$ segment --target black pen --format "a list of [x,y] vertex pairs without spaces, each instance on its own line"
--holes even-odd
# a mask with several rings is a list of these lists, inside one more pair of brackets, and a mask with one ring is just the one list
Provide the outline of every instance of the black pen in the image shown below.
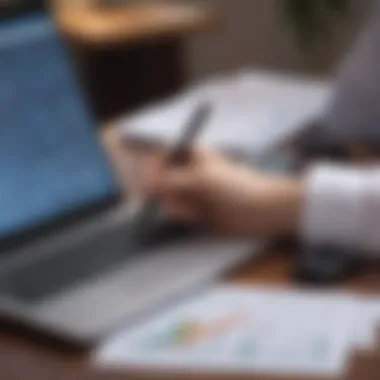
[[[184,128],[183,133],[178,141],[168,156],[167,165],[186,165],[190,158],[191,149],[194,145],[196,139],[206,125],[206,123],[212,111],[212,106],[208,103],[201,103],[196,109],[187,123]],[[147,234],[159,215],[160,209],[160,201],[154,198],[148,199],[134,218],[130,227],[129,227],[134,237],[143,237]]]

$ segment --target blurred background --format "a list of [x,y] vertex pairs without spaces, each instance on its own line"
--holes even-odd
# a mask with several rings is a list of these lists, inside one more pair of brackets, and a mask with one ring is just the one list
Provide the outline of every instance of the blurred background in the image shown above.
[[97,118],[101,121],[109,120],[138,107],[174,93],[184,86],[217,74],[237,71],[244,68],[264,68],[319,75],[331,75],[344,54],[349,48],[368,14],[372,2],[368,0],[197,0],[190,1],[96,0],[54,0],[46,4],[41,0],[0,0],[0,18],[9,18],[49,5],[69,42],[78,68]]
[[[51,13],[64,37],[96,121],[89,120],[76,86],[71,81],[72,73],[55,39],[53,45],[41,43],[39,52],[31,45],[21,45],[20,55],[13,55],[11,33],[0,39],[0,62],[3,79],[0,83],[4,100],[13,100],[12,107],[3,102],[3,115],[11,114],[15,127],[5,118],[2,126],[3,138],[4,166],[11,181],[3,186],[9,195],[10,215],[30,217],[24,204],[35,206],[39,217],[48,199],[52,199],[49,217],[42,220],[43,229],[21,231],[21,238],[11,230],[11,247],[42,237],[62,227],[50,222],[63,216],[63,224],[72,224],[71,213],[75,222],[87,218],[87,205],[92,218],[99,209],[92,210],[93,203],[102,209],[114,205],[120,189],[129,196],[141,195],[141,169],[146,153],[137,142],[171,142],[185,123],[195,100],[207,98],[215,105],[214,117],[208,125],[205,141],[216,147],[240,153],[242,160],[266,170],[287,171],[293,163],[293,155],[281,152],[274,154],[272,147],[292,133],[319,121],[320,112],[334,89],[335,73],[371,14],[373,0],[53,0],[0,0],[0,25],[20,19],[13,33],[26,24],[24,20],[46,9]],[[62,283],[42,264],[43,273],[48,273],[46,283],[40,267],[33,268],[26,274],[6,274],[4,284],[16,284],[16,290],[41,292],[41,299],[79,281],[87,286],[87,275],[102,274],[103,261],[111,266],[125,259],[125,252],[115,248],[116,256],[109,255],[107,241],[101,234],[99,240],[90,238],[86,249],[67,242],[70,249],[51,249],[59,259],[70,253],[68,264],[54,267],[62,277]],[[0,335],[0,367],[22,373],[17,379],[30,379],[28,366],[18,365],[20,358],[34,366],[34,374],[51,368],[71,380],[71,367],[83,366],[83,357],[71,356],[67,359],[20,340]],[[100,309],[103,301],[128,306],[127,289],[137,301],[158,289],[161,293],[164,282],[176,289],[176,276],[159,277],[146,275],[158,262],[155,250],[151,264],[141,277],[136,269],[136,283],[128,288],[109,296],[114,288],[105,286],[106,291],[94,284],[94,292],[101,291],[88,302]],[[286,253],[277,257],[270,252],[268,263],[254,263],[238,275],[242,283],[289,284],[300,264]],[[223,268],[237,264],[234,245],[222,265],[212,258],[209,273],[199,248],[200,265],[190,249],[191,265],[180,261],[183,255],[174,255],[159,265],[177,273],[199,273],[207,278]],[[123,188],[116,188],[112,174],[94,142],[93,128],[102,128],[101,136]],[[375,322],[380,319],[380,308],[376,298],[376,305],[365,311],[363,321],[371,321],[375,336]],[[352,285],[367,290],[374,281],[378,289],[378,275],[368,270],[369,280],[365,277]],[[43,89],[27,96],[19,67],[26,78]],[[61,195],[55,197],[54,188],[72,205],[83,202],[83,209],[62,210]],[[81,315],[84,302],[69,304],[74,316]],[[13,190],[14,177],[22,183],[19,202]],[[345,105],[341,124],[346,128],[350,113]],[[8,162],[15,156],[21,169],[17,172]],[[125,312],[122,308],[106,306],[105,310]],[[1,352],[10,352],[14,359],[8,360]],[[84,253],[78,266],[76,252]],[[367,126],[363,117],[357,127]],[[94,246],[100,259],[93,259]],[[252,253],[256,254],[258,245],[254,242]],[[85,268],[82,274],[71,268]],[[88,172],[96,182],[87,181]],[[370,112],[367,125],[373,126]],[[0,374],[0,378],[17,378]],[[5,247],[0,235],[0,248]],[[50,314],[48,306],[42,313]],[[132,265],[128,273],[135,273]],[[82,317],[77,320],[87,325]]]

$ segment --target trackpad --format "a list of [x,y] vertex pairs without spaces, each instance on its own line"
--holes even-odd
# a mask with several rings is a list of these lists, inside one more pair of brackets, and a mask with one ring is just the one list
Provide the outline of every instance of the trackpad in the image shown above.
[[87,340],[105,333],[112,327],[121,322],[126,318],[130,321],[137,317],[141,317],[141,313],[151,312],[173,300],[197,289],[213,281],[228,270],[244,262],[255,253],[255,243],[249,240],[218,238],[209,238],[205,237],[189,239],[185,241],[171,244],[164,248],[150,250],[136,260],[129,262],[104,276],[61,295],[45,301],[37,305],[33,308],[37,314],[39,320],[50,326],[54,325],[76,337]]

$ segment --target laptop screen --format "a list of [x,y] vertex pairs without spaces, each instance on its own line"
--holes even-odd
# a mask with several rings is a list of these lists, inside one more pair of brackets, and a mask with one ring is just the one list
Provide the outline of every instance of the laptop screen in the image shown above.
[[117,186],[103,151],[98,140],[94,124],[87,110],[69,60],[59,35],[52,21],[43,15],[26,19],[4,22],[0,26],[0,241],[74,213],[78,210],[118,196]]

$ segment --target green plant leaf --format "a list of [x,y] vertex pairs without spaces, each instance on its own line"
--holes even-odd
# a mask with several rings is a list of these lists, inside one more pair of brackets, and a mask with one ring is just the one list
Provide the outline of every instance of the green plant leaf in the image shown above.
[[322,37],[326,39],[330,38],[331,34],[331,26],[327,24],[324,15],[325,11],[331,12],[337,15],[347,12],[349,8],[349,0],[282,0],[283,10],[288,21],[293,28],[297,38],[303,48],[311,48],[316,39]]
[[300,42],[305,45],[311,44],[314,38],[315,30],[318,29],[318,24],[319,22],[317,12],[317,4],[319,0],[284,0],[284,8],[285,14],[288,20],[293,27],[296,34]]
[[342,14],[347,12],[349,8],[349,5],[347,0],[325,0],[327,9],[337,14]]

